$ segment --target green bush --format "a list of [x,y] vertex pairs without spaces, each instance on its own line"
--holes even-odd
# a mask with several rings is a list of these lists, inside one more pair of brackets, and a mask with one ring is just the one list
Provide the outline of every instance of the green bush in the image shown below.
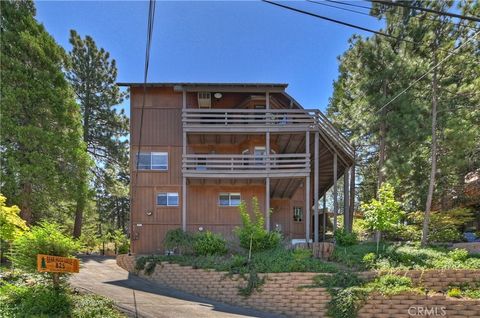
[[[27,272],[36,273],[37,271],[37,254],[42,254],[66,257],[71,257],[79,250],[79,244],[70,237],[63,234],[59,229],[59,225],[54,223],[42,222],[40,225],[32,227],[30,231],[26,232],[15,240],[13,244],[13,252],[11,256],[11,259],[15,266]],[[56,275],[49,273],[43,273],[53,278],[53,283],[57,284]],[[67,275],[63,273],[59,273],[59,275]]]
[[461,294],[462,294],[461,290],[458,288],[453,288],[447,291],[449,292],[447,293],[449,297],[457,298],[461,298]]
[[418,226],[412,225],[396,224],[389,230],[384,233],[384,238],[388,241],[419,241],[422,235],[421,230]]
[[[256,221],[252,221],[245,202],[243,200],[239,207],[239,211],[242,222],[242,227],[238,227],[234,230],[240,241],[240,246],[247,250],[251,249],[254,252],[275,248],[281,243],[281,234],[275,231],[270,232],[265,229],[264,218],[259,207],[258,200],[255,196],[252,200],[253,213]],[[271,214],[271,211],[267,212]]]
[[194,239],[193,235],[187,232],[185,232],[180,228],[176,228],[178,229],[171,230],[166,233],[164,240],[164,247],[166,250],[170,250],[174,251],[174,253],[182,255],[187,255],[193,253],[193,245]]
[[204,232],[196,234],[194,238],[193,250],[196,255],[222,255],[227,253],[226,241],[220,234],[216,234],[209,231]]
[[362,259],[364,265],[365,263],[366,268],[374,268],[377,260],[377,256],[375,253],[372,252],[365,254]]
[[449,252],[448,251],[448,255],[452,260],[456,261],[460,261],[462,262],[466,261],[469,255],[468,251],[464,249],[459,249],[457,248],[453,250]]
[[0,287],[0,317],[54,317],[61,318],[65,317],[80,318],[101,318],[105,317],[114,318],[119,318],[124,316],[115,309],[113,301],[97,295],[89,294],[78,294],[72,293],[68,288],[54,289],[47,286],[39,284],[29,285],[17,285],[5,284]]
[[349,233],[344,229],[343,228],[335,231],[334,234],[335,243],[341,246],[349,246],[354,245],[358,243],[358,238],[356,233],[354,232]]

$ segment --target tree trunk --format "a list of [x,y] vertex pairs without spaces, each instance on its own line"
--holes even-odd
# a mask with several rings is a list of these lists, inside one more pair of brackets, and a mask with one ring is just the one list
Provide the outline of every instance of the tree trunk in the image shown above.
[[[385,152],[386,144],[385,140],[386,136],[386,122],[385,124],[386,118],[386,112],[384,108],[380,113],[380,117],[379,146],[379,152],[378,173],[377,186],[379,190],[384,181],[384,172]],[[383,93],[385,100],[387,96],[387,82],[385,79],[383,87]]]
[[79,182],[77,186],[77,193],[76,206],[74,226],[73,233],[73,238],[78,238],[81,236],[81,232],[83,223],[83,215],[86,204],[87,198],[88,189],[86,183],[86,175],[82,174],[79,178]]
[[31,183],[27,182],[23,184],[23,193],[20,205],[20,214],[21,218],[25,220],[27,225],[29,226],[32,224],[33,220],[33,216],[30,202],[31,198],[32,188]]
[[[433,72],[432,81],[432,125],[431,130],[432,134],[431,153],[431,167],[429,184],[425,211],[424,216],[422,236],[421,245],[425,246],[428,242],[430,213],[432,204],[434,188],[435,184],[436,164],[437,154],[437,138],[436,134],[437,118],[438,94],[437,69],[435,68]],[[436,54],[434,54],[434,66],[437,62]]]

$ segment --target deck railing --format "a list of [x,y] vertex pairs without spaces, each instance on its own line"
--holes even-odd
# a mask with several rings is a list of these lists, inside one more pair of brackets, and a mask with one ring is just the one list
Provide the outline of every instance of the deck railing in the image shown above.
[[310,159],[307,154],[282,154],[260,155],[213,154],[188,154],[183,156],[183,173],[191,176],[200,175],[208,175],[217,176],[223,174],[229,175],[233,174],[237,175],[266,174],[274,175],[283,174],[305,174],[309,172],[310,164]]
[[353,149],[349,143],[345,138],[319,110],[315,109],[243,109],[185,109],[182,114],[183,130],[194,132],[259,132],[268,130],[271,131],[303,131],[319,129],[324,134],[340,146],[349,156],[353,157]]

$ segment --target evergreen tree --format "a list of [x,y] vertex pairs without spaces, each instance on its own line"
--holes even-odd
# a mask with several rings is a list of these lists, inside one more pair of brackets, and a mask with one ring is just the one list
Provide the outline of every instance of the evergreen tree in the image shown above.
[[[128,132],[128,120],[122,109],[119,113],[114,107],[122,102],[125,96],[116,84],[117,72],[116,61],[102,48],[98,49],[92,37],[86,36],[84,40],[72,29],[70,40],[72,47],[69,57],[70,61],[67,76],[75,92],[77,100],[80,104],[83,118],[83,139],[87,146],[87,152],[95,162],[95,166],[91,171],[95,179],[95,184],[101,185],[110,177],[106,173],[106,167],[110,167],[114,170],[126,169],[129,165],[125,159],[127,155],[126,148],[126,136]],[[80,237],[85,205],[84,196],[80,196],[77,204],[73,233],[75,237]],[[85,182],[78,187],[85,188],[89,186],[85,177]],[[128,183],[128,179],[122,181],[124,185]],[[100,186],[104,190],[109,188],[105,186]],[[116,203],[125,205],[124,201]]]
[[63,72],[65,52],[35,19],[35,9],[32,1],[1,1],[1,54],[2,58],[1,77],[1,97],[2,103],[0,137],[1,165],[0,174],[2,191],[11,203],[20,206],[21,216],[30,224],[48,216],[55,204],[74,199],[80,195],[74,191],[77,182],[88,168],[88,158],[84,153],[84,145],[81,139],[81,126],[79,110]]

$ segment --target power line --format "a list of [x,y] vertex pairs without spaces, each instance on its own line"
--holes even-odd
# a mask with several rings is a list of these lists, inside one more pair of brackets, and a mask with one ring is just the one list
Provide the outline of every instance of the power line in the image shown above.
[[309,0],[305,0],[308,2],[324,6],[335,8],[341,10],[355,13],[371,17],[375,17],[368,13],[355,10],[350,9],[328,4],[317,1]]
[[380,112],[399,97],[402,95],[414,85],[439,66],[452,56],[457,53],[460,48],[461,48],[469,42],[476,36],[480,33],[480,31],[479,31],[473,35],[469,38],[463,43],[456,48],[448,55],[434,66],[418,78],[415,80],[406,88],[399,93],[388,102],[381,107],[377,112],[378,113]]
[[[416,45],[422,45],[426,43],[413,41],[395,36],[382,32],[356,25],[346,22],[334,19],[307,11],[285,5],[271,1],[267,0],[261,0],[264,2],[289,10],[321,19],[353,28],[361,30],[383,36],[394,39],[398,41],[405,42]],[[451,53],[451,51],[443,49],[439,49],[439,51],[443,51]]]
[[480,18],[452,13],[450,12],[440,11],[428,8],[411,6],[407,4],[399,2],[393,2],[381,0],[369,0],[373,3],[378,3],[391,6],[403,7],[411,9],[416,10],[432,13],[439,15],[448,16],[453,18],[457,18],[476,22],[480,22]]
[[[379,11],[377,12],[380,13],[380,10],[377,8],[360,5],[356,4],[339,1],[333,0],[324,0],[322,1],[329,2],[339,4],[352,7],[366,9],[370,11],[373,10]],[[479,29],[465,24],[460,24],[462,23],[457,24],[452,22],[455,26],[456,25],[467,28],[477,31]],[[373,17],[377,17],[375,15],[371,15],[371,14],[354,10],[349,11],[365,15],[369,15]],[[432,17],[423,16],[428,20],[437,23],[441,23],[441,21],[436,20]],[[391,11],[387,12],[398,16],[403,16],[403,14],[399,12],[393,11]],[[422,17],[413,15],[410,15],[409,18],[422,19]],[[345,9],[347,8],[342,8],[335,6],[336,8],[341,9]],[[318,2],[316,1],[309,1],[312,2],[316,3]],[[380,19],[385,19],[382,17],[380,17]],[[327,4],[323,4],[321,5],[325,5]]]
[[356,25],[346,22],[334,19],[324,16],[292,7],[271,1],[267,0],[262,0],[262,1],[282,8],[300,13],[311,16],[321,19],[353,28],[361,30],[379,35],[391,38],[396,40],[403,41],[413,44],[419,44],[416,42],[405,39],[400,38],[389,34],[360,26]]
[[[147,34],[145,54],[144,70],[143,87],[142,107],[141,108],[139,136],[138,143],[138,148],[136,156],[136,167],[135,178],[133,188],[132,202],[134,200],[137,188],[138,179],[139,163],[139,158],[141,150],[142,136],[142,129],[144,116],[144,112],[146,97],[146,91],[150,58],[151,45],[153,34],[156,4],[156,0],[150,0],[149,5],[148,19],[147,26]],[[133,226],[132,224],[131,232],[132,234]]]

